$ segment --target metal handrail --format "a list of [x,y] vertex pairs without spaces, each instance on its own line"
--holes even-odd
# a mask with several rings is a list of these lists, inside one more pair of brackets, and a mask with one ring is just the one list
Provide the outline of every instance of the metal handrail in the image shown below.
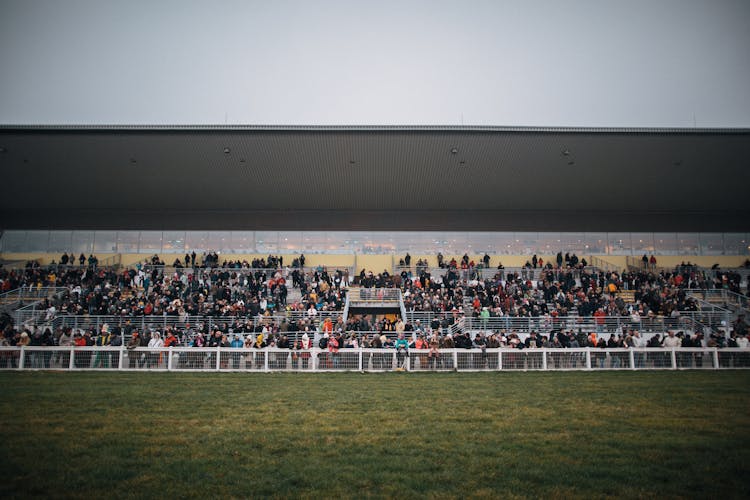
[[401,290],[397,288],[376,288],[354,287],[349,289],[350,306],[355,303],[371,303],[398,302],[401,298]]
[[708,289],[706,290],[690,290],[689,294],[692,297],[710,304],[715,307],[718,307],[710,301],[713,299],[719,299],[722,305],[726,305],[730,307],[734,307],[746,310],[750,309],[750,298],[744,295],[725,289]]
[[[640,318],[636,323],[631,316],[606,316],[601,318],[574,315],[554,317],[549,316],[531,317],[494,316],[486,318],[459,315],[454,323],[463,320],[465,328],[472,330],[514,330],[519,331],[565,329],[589,329],[594,332],[598,326],[613,332],[619,327],[626,329],[644,329],[655,331],[682,327],[687,320],[693,320],[712,327],[726,326],[729,317],[725,313],[694,311],[683,311],[675,318],[661,316]],[[239,315],[235,316],[221,316],[189,315],[185,316],[159,315],[139,316],[105,315],[77,315],[59,314],[53,319],[55,326],[70,326],[76,328],[101,327],[105,322],[112,326],[123,326],[129,321],[133,324],[142,327],[153,325],[162,328],[167,325],[194,326],[200,323],[218,324],[250,321],[254,324],[292,322],[310,319],[315,326],[323,319],[330,317],[334,322],[343,316],[343,311],[319,311],[316,317],[312,318],[300,311],[289,312],[266,316]],[[45,311],[29,311],[18,319],[21,324],[31,322],[42,324]],[[440,313],[440,319],[449,317],[452,313]],[[423,327],[429,326],[429,321],[419,319]]]

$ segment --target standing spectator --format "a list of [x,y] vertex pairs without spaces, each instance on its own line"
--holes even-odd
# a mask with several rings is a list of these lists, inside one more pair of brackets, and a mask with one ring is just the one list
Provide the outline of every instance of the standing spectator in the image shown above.
[[300,350],[301,348],[300,341],[295,339],[293,342],[291,349],[291,362],[293,370],[297,370],[299,366]]
[[179,343],[179,341],[175,335],[173,330],[169,327],[168,326],[166,338],[164,339],[163,346],[167,348],[172,347],[177,347]]
[[[639,330],[632,330],[632,347],[637,349],[641,349],[646,347],[646,341],[640,334]],[[644,356],[645,356],[643,352],[635,352],[634,355],[635,368],[641,368],[645,366],[644,360]]]
[[596,325],[597,333],[600,334],[604,333],[606,321],[606,314],[601,306],[593,315],[595,319]]
[[[148,348],[156,350],[164,347],[164,343],[160,336],[160,333],[157,331],[152,333],[151,338],[148,344]],[[146,363],[146,367],[149,368],[154,364],[158,369],[159,360],[161,353],[157,352],[149,352],[147,358]]]
[[395,342],[394,347],[396,349],[397,359],[397,369],[403,370],[404,366],[404,362],[408,355],[408,349],[409,345],[408,341],[404,337],[403,331],[398,334],[398,338]]
[[[76,350],[75,355],[74,362],[75,368],[88,368],[90,364],[90,353],[84,353],[80,351]],[[74,345],[77,347],[84,347],[87,345],[86,340],[82,334],[79,332],[74,335]]]
[[441,354],[440,355],[439,345],[437,337],[433,337],[429,344],[428,363],[429,369],[442,368],[442,363],[440,358]]
[[[668,331],[667,335],[662,342],[662,346],[665,348],[673,349],[681,347],[682,343],[680,338],[676,336],[674,331]],[[668,353],[664,353],[662,364],[663,367],[667,367],[671,366],[671,355]]]
[[[233,349],[242,349],[245,345],[239,335],[235,334],[232,340],[229,344],[229,347]],[[232,352],[232,367],[236,370],[240,370],[240,361],[242,358],[242,354],[238,352]]]
[[[112,333],[110,343],[110,347],[122,347],[122,342],[121,329],[118,325],[112,329]],[[120,353],[116,351],[110,351],[109,354],[110,360],[110,364],[111,368],[119,368],[120,358]]]
[[667,337],[664,338],[663,343],[664,348],[674,348],[681,347],[681,340],[675,336],[675,332],[670,330],[668,333]]
[[331,360],[333,368],[338,368],[339,363],[339,359],[338,355],[339,351],[339,342],[335,335],[329,335],[327,344],[327,348],[331,357]]
[[405,331],[405,325],[402,319],[399,316],[399,318],[395,325],[395,330],[398,335],[403,335]]
[[[248,334],[245,338],[244,343],[244,349],[253,349],[255,346],[255,339],[252,334]],[[252,367],[253,355],[252,353],[247,353],[247,351],[244,355],[245,363],[245,369],[249,369]]]
[[[101,331],[95,342],[95,346],[106,347],[111,344],[111,334],[109,331],[109,325],[105,323],[102,327]],[[109,353],[103,352],[98,351],[96,355],[93,367],[96,368],[100,367],[109,368]]]
[[309,352],[312,346],[312,343],[306,331],[304,334],[303,332],[300,348],[303,352],[301,352],[300,357],[302,361],[302,369],[307,369],[308,367],[309,360],[311,356]]
[[129,364],[129,368],[133,369],[137,367],[138,357],[138,353],[134,350],[140,346],[140,340],[138,331],[133,331],[131,338],[126,347],[128,351]]
[[[74,341],[72,331],[70,327],[66,327],[62,332],[58,341],[58,345],[61,347],[69,347],[74,345]],[[61,367],[66,369],[69,367],[70,359],[70,352],[66,350],[59,356],[60,358]]]

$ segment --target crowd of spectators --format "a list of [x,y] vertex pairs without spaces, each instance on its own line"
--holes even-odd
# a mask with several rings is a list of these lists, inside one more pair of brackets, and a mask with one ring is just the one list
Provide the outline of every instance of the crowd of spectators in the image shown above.
[[[220,339],[230,344],[236,335],[253,335],[258,347],[285,345],[284,338],[299,341],[301,336],[343,336],[339,345],[367,346],[388,344],[390,338],[405,332],[415,343],[420,337],[445,348],[463,342],[461,335],[448,335],[450,327],[465,315],[483,318],[565,317],[571,314],[583,316],[673,317],[699,307],[688,291],[719,288],[740,292],[740,274],[718,269],[707,271],[687,263],[670,270],[639,269],[620,273],[589,268],[577,256],[557,254],[554,264],[533,256],[521,270],[506,271],[500,263],[490,278],[472,271],[477,268],[489,269],[490,261],[488,254],[477,265],[467,256],[447,261],[438,254],[438,271],[433,275],[426,259],[417,261],[414,273],[408,253],[402,261],[406,267],[394,276],[386,270],[377,274],[363,269],[352,281],[360,286],[401,288],[406,310],[435,312],[425,325],[352,313],[344,325],[342,318],[320,320],[320,311],[342,311],[350,278],[347,270],[304,269],[304,254],[284,268],[283,258],[269,255],[267,259],[221,262],[215,252],[202,255],[200,266],[194,253],[185,255],[185,266],[167,270],[158,255],[126,269],[100,267],[95,256],[79,256],[76,266],[70,254],[60,258],[60,263],[43,267],[31,262],[24,270],[0,270],[3,291],[21,287],[57,286],[67,289],[58,299],[45,298],[40,308],[46,310],[45,321],[60,315],[111,315],[126,318],[173,316],[182,319],[177,325],[161,332],[161,339],[172,333],[178,345],[194,345],[195,339]],[[60,345],[60,338],[76,335],[64,328],[54,331],[35,325],[5,325],[3,341],[16,346],[24,332],[32,345]],[[471,336],[470,342],[502,347],[518,347],[518,333],[498,331]],[[591,345],[587,335],[543,332],[538,337],[541,346],[569,347],[565,340],[574,335],[579,346],[600,347],[598,340]],[[131,341],[135,328],[127,320],[124,327],[114,327],[111,335]],[[211,329],[207,323],[189,325],[191,315],[227,319]],[[100,332],[85,329],[79,333],[82,342],[97,341]],[[628,334],[619,332],[606,341],[628,346]],[[744,320],[734,326],[733,334],[744,340]],[[137,332],[141,342],[148,344],[154,331]],[[291,310],[302,314],[288,321],[276,319]],[[627,302],[617,291],[632,290],[633,302]],[[299,298],[289,302],[289,287],[299,289]]]

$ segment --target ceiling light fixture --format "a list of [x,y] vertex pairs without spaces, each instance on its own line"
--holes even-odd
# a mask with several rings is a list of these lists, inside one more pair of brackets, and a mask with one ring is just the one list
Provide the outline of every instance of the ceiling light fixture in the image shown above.
[[570,156],[571,152],[567,149],[566,149],[562,151],[563,156]]
[[229,147],[225,147],[223,151],[225,155],[226,154],[230,154],[231,151]]
[[456,154],[458,153],[458,149],[454,147],[451,149],[451,153],[455,155]]

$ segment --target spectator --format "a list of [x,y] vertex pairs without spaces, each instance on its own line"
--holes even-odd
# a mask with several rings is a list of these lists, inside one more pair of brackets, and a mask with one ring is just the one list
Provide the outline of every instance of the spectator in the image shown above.
[[398,335],[398,337],[394,345],[395,350],[396,348],[397,360],[397,369],[403,370],[405,365],[404,362],[408,355],[409,342],[405,338],[402,330]]
[[[153,349],[159,349],[164,347],[164,343],[161,337],[159,332],[152,332],[151,338],[148,344],[148,348]],[[146,368],[150,368],[153,366],[158,367],[160,363],[161,353],[159,352],[149,352],[146,358]]]

